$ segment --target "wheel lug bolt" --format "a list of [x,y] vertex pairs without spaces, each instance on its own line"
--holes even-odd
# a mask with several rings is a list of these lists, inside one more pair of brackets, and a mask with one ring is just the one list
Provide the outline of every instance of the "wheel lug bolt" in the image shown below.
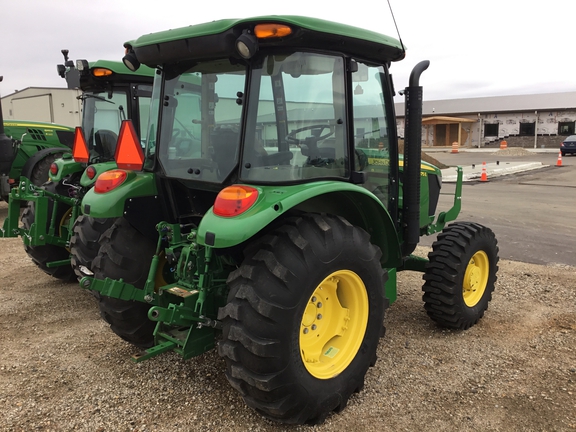
[[320,314],[318,314],[317,317],[317,319],[320,319],[318,320],[322,319],[322,315]]
[[307,329],[306,327],[303,331],[304,334],[307,334],[309,331],[308,327]]
[[322,303],[320,302],[318,302],[317,307],[317,308],[321,308],[322,307]]
[[316,302],[316,300],[317,300],[315,296],[314,295],[311,299],[312,302]]
[[314,324],[311,326],[312,330],[316,330],[317,326]]

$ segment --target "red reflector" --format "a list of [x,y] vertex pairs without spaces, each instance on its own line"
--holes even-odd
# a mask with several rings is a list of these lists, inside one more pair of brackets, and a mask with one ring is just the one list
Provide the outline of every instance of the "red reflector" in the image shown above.
[[89,163],[89,153],[87,144],[83,134],[83,131],[81,127],[76,127],[75,132],[72,155],[75,161],[81,163]]
[[224,217],[232,217],[241,214],[250,208],[254,204],[257,199],[258,195],[257,189],[248,186],[236,185],[226,187],[226,188],[219,192],[214,204],[213,211],[216,215]]
[[96,170],[93,166],[89,166],[86,170],[87,177],[91,180],[96,176]]
[[111,170],[102,173],[97,179],[95,183],[94,189],[96,193],[105,193],[110,191],[118,187],[124,182],[127,177],[127,172],[122,170]]
[[115,158],[118,168],[130,170],[139,170],[142,168],[144,161],[144,154],[137,135],[131,120],[123,120],[122,122],[115,154]]
[[58,166],[54,163],[52,163],[50,167],[50,172],[52,175],[56,175],[58,172]]

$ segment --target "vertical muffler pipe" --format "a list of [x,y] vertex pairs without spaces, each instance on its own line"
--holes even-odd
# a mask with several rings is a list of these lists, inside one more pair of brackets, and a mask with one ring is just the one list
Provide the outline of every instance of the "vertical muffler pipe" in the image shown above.
[[[4,124],[2,108],[0,103],[0,175],[8,175],[11,168],[12,163],[15,157],[14,144],[13,140],[5,134]],[[0,76],[0,82],[4,79]]]
[[403,256],[407,256],[413,252],[419,242],[420,232],[419,214],[420,208],[420,180],[422,121],[423,90],[419,83],[420,76],[429,66],[430,62],[426,60],[419,63],[413,68],[409,80],[409,85],[405,90],[405,135],[403,177],[403,243],[402,248]]

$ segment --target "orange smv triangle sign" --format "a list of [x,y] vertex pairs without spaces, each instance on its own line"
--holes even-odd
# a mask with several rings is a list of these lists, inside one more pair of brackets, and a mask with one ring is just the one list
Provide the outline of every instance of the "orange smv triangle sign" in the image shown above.
[[144,160],[144,155],[140,141],[136,133],[135,129],[131,120],[123,120],[121,125],[117,147],[116,146],[115,159],[119,169],[136,170],[141,170]]
[[89,163],[89,152],[83,132],[82,127],[76,127],[75,130],[74,140],[72,152],[74,160],[79,163]]

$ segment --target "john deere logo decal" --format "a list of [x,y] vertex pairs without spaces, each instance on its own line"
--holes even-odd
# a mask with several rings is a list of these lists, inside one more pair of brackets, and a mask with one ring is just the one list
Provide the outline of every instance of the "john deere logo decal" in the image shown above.
[[330,347],[324,354],[324,356],[331,358],[334,358],[338,353],[339,351],[340,350],[334,347]]

